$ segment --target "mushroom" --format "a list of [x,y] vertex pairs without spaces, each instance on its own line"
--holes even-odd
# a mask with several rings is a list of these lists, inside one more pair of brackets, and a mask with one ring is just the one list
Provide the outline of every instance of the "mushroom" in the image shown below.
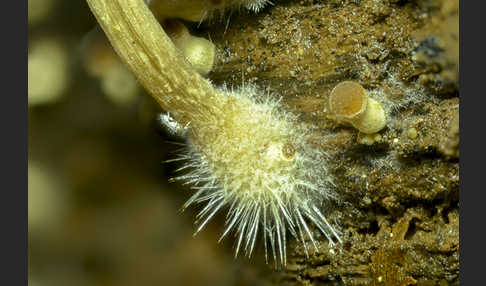
[[377,132],[384,128],[386,124],[386,114],[380,103],[368,96],[366,90],[358,83],[351,81],[343,81],[334,87],[329,98],[329,107],[331,112],[336,120],[350,124],[361,132],[367,134],[372,134]]

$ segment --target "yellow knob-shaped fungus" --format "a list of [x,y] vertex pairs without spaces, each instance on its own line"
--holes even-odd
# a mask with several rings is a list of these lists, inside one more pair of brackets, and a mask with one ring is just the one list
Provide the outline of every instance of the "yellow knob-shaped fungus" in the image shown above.
[[185,25],[176,21],[166,20],[164,23],[164,28],[166,32],[171,39],[173,43],[181,52],[194,69],[200,74],[204,76],[208,74],[212,70],[214,62],[216,50],[214,44],[208,40],[204,38],[191,35]]
[[380,103],[373,99],[368,97],[366,90],[358,83],[351,81],[343,81],[334,87],[329,98],[329,108],[335,119],[339,121],[349,123],[361,132],[367,134],[376,133],[385,127],[386,123],[386,114]]

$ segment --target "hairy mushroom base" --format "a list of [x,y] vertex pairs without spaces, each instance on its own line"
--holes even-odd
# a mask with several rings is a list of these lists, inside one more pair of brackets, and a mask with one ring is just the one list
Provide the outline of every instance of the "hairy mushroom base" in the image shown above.
[[179,177],[194,185],[196,192],[183,207],[202,202],[207,203],[198,216],[199,232],[218,211],[228,207],[226,226],[222,238],[234,229],[237,238],[235,256],[243,246],[248,256],[252,253],[257,235],[263,233],[266,252],[269,244],[276,263],[286,264],[286,251],[287,231],[302,242],[307,254],[306,240],[307,235],[317,249],[317,243],[306,220],[311,221],[329,240],[331,244],[341,240],[322,212],[328,202],[337,198],[327,166],[325,152],[311,143],[312,127],[300,125],[294,115],[285,111],[275,99],[251,86],[247,86],[236,90],[217,89],[197,73],[176,49],[143,0],[87,0],[90,7],[118,54],[145,88],[157,101],[163,109],[169,112],[180,126],[188,126],[186,132],[189,142],[189,151],[178,159],[186,162],[182,169],[190,169],[190,172]]

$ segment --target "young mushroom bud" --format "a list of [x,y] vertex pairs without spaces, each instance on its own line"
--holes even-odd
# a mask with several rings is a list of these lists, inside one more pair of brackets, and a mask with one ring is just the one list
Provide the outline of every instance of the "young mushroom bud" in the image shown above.
[[182,53],[196,71],[200,74],[204,76],[208,74],[212,70],[216,51],[215,50],[215,45],[207,39],[191,35],[185,25],[177,21],[171,20],[167,20],[162,24],[167,34],[171,39],[173,43]]
[[329,100],[329,108],[335,119],[339,121],[349,123],[361,132],[367,134],[376,133],[385,127],[386,123],[386,115],[380,103],[371,98],[369,98],[365,89],[358,83],[351,81],[344,81],[335,86],[330,95]]

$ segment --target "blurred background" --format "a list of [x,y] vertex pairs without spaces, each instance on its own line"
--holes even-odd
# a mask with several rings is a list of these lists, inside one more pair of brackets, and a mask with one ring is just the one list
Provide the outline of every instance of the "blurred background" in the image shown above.
[[193,222],[199,207],[193,207],[181,214],[180,208],[192,193],[190,189],[172,180],[177,165],[163,161],[175,158],[180,147],[181,139],[170,137],[157,121],[160,110],[155,102],[146,94],[133,77],[118,60],[83,0],[28,0],[28,137],[29,285],[264,285],[269,267],[265,266],[263,257],[233,259],[233,241],[231,237],[218,244],[217,240],[223,228],[224,217],[217,218],[202,232],[193,238],[195,227]]

